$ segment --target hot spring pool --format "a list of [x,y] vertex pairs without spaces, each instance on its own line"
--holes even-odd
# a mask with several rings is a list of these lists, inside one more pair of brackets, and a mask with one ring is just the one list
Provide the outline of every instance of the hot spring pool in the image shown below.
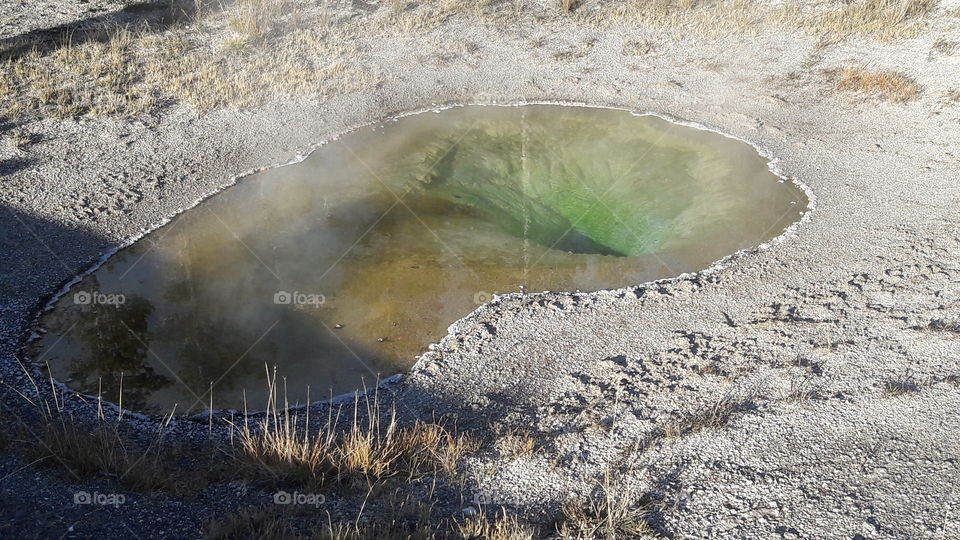
[[117,402],[122,379],[123,406],[147,412],[190,412],[209,408],[211,385],[213,408],[243,408],[265,406],[265,366],[275,366],[292,403],[312,399],[349,392],[410,367],[418,354],[445,335],[447,327],[497,292],[616,288],[703,269],[722,257],[777,236],[804,213],[807,201],[800,189],[773,174],[751,145],[721,135],[619,110],[548,105],[516,107],[468,106],[418,114],[354,131],[324,145],[301,162],[251,175],[119,252],[61,296],[39,322],[43,330],[27,351],[34,360],[48,363],[53,376],[77,390]]

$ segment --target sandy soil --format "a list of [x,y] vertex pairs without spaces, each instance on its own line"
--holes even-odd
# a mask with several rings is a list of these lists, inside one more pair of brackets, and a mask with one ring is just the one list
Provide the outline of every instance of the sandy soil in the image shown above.
[[[520,508],[533,515],[576,493],[589,493],[604,470],[614,466],[630,485],[656,502],[661,530],[677,538],[960,538],[960,249],[960,108],[942,97],[960,82],[960,55],[931,55],[931,45],[946,29],[893,46],[851,41],[820,51],[812,39],[776,34],[706,43],[665,38],[646,56],[623,56],[623,33],[600,29],[561,33],[543,27],[521,31],[462,25],[452,30],[481,48],[453,61],[438,61],[431,40],[396,38],[375,52],[384,80],[375,88],[320,100],[292,101],[244,111],[198,112],[182,105],[141,120],[43,120],[27,127],[41,139],[24,151],[0,144],[1,362],[4,384],[28,392],[16,359],[40,304],[76,274],[251,170],[287,162],[348,128],[404,112],[454,102],[571,101],[647,111],[697,123],[749,141],[774,158],[780,172],[807,185],[815,195],[815,211],[790,234],[761,249],[740,253],[710,272],[604,293],[501,296],[452,326],[449,334],[401,380],[389,386],[405,414],[429,416],[434,411],[457,416],[464,425],[491,422],[534,430],[541,449],[528,458],[479,457],[470,462],[472,488],[486,500]],[[92,509],[72,505],[77,485],[7,454],[0,462],[4,534],[86,535],[110,523],[115,535],[195,536],[200,522],[216,513],[224,490],[210,492],[200,504],[169,496],[133,497],[133,504]],[[906,71],[925,88],[919,100],[902,105],[833,92],[822,70],[850,63]],[[727,424],[636,448],[679,414],[709,411],[720,402],[742,404]],[[4,416],[12,417],[23,402],[5,389]],[[207,428],[182,419],[174,427],[184,433]],[[76,402],[78,414],[92,414],[93,405]],[[554,54],[580,46],[583,56]]]

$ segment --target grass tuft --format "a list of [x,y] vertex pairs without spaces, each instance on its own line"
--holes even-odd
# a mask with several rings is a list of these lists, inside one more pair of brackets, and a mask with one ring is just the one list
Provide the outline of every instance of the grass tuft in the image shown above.
[[918,393],[922,388],[920,383],[912,374],[908,373],[899,378],[885,381],[883,388],[885,393],[890,396],[898,396],[907,394]]
[[568,500],[563,504],[561,517],[556,525],[557,532],[562,539],[589,539],[602,538],[606,539],[654,537],[659,536],[650,523],[654,508],[646,498],[638,495],[634,489],[628,486],[615,486],[609,471],[607,471],[597,491],[585,501]]
[[523,523],[516,517],[509,514],[504,510],[491,519],[482,512],[458,524],[457,528],[460,536],[465,539],[506,540],[531,540],[537,536],[537,530]]
[[652,41],[648,39],[641,39],[639,40],[629,40],[624,43],[622,47],[622,54],[626,56],[644,56],[656,50],[656,44]]
[[77,480],[87,480],[98,476],[116,479],[124,487],[142,493],[169,490],[179,487],[175,475],[171,474],[171,463],[163,451],[163,436],[169,417],[152,440],[143,442],[131,435],[120,415],[108,420],[100,408],[98,421],[92,423],[77,420],[66,408],[62,390],[57,389],[51,378],[52,401],[33,401],[19,394],[35,406],[39,417],[37,422],[28,422],[18,418],[20,425],[18,447],[32,461],[52,467],[62,468]]
[[537,448],[536,441],[532,434],[529,430],[510,429],[498,437],[496,441],[496,445],[502,456],[512,458],[528,457],[534,454]]
[[872,37],[882,42],[892,42],[915,37],[921,33],[926,26],[928,19],[936,9],[937,4],[936,0],[850,0],[843,2],[841,9],[827,11],[811,20],[807,25],[813,31],[821,35],[844,37],[851,36]]
[[[451,476],[456,474],[458,465],[464,456],[479,449],[479,441],[468,434],[455,434],[439,424],[419,421],[408,427],[398,426],[395,409],[381,411],[376,395],[363,398],[364,410],[359,409],[361,400],[355,400],[351,419],[341,418],[341,409],[335,415],[332,408],[319,429],[312,429],[308,412],[303,415],[278,406],[275,378],[270,381],[271,396],[266,414],[252,428],[248,422],[234,428],[238,436],[241,460],[255,477],[318,487],[334,482],[361,485],[368,485],[403,474],[410,480],[429,473],[441,472]],[[346,430],[339,429],[346,421]]]
[[571,14],[574,10],[578,8],[580,4],[580,0],[560,0],[559,5],[561,13],[566,14]]
[[826,73],[833,79],[836,90],[844,92],[854,92],[862,95],[871,96],[886,101],[896,103],[905,103],[916,100],[922,92],[922,87],[912,78],[899,72],[891,71],[876,71],[854,66],[842,68],[838,71]]
[[202,537],[206,540],[247,539],[270,540],[284,540],[298,537],[286,517],[272,510],[264,508],[246,508],[230,514],[223,518],[212,520],[204,524],[202,531]]
[[726,426],[738,415],[744,412],[755,409],[756,405],[752,399],[739,399],[728,394],[709,407],[681,415],[666,423],[661,429],[662,438],[672,439],[683,437],[708,429],[717,429]]
[[34,139],[29,133],[24,130],[17,129],[11,131],[8,136],[8,139],[12,147],[18,150],[24,150],[33,143]]

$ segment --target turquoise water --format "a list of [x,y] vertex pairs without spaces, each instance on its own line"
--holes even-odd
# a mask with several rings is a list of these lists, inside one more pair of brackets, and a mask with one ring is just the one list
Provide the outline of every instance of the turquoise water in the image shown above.
[[808,203],[800,190],[774,175],[751,146],[718,134],[610,109],[534,105],[519,107],[460,107],[415,115],[354,131],[317,149],[305,162],[253,174],[121,251],[71,289],[40,321],[46,333],[30,347],[32,358],[49,364],[53,374],[75,389],[118,402],[122,383],[123,405],[148,412],[195,411],[209,408],[262,408],[265,403],[265,367],[277,369],[293,402],[345,393],[409,368],[426,346],[441,339],[449,325],[498,292],[615,288],[702,269],[724,256],[774,237],[799,218]]

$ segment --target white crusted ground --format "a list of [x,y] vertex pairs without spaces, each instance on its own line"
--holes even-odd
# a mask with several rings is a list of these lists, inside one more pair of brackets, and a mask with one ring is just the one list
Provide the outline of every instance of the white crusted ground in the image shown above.
[[[614,28],[558,32],[549,27],[504,29],[455,23],[444,30],[479,45],[475,52],[438,62],[440,40],[399,38],[381,41],[365,59],[381,70],[383,82],[375,88],[315,101],[288,102],[251,110],[200,113],[180,105],[144,122],[119,120],[43,121],[26,126],[43,139],[23,152],[1,144],[0,214],[2,358],[4,379],[18,384],[15,355],[40,301],[107,251],[132,240],[231,182],[243,171],[284,162],[348,128],[404,112],[452,102],[574,101],[648,111],[699,123],[749,141],[777,159],[783,173],[808,185],[816,195],[816,211],[796,232],[768,249],[741,254],[716,272],[609,293],[512,297],[497,300],[452,326],[451,333],[397,386],[406,412],[458,414],[466,425],[488,422],[533,430],[541,447],[533,457],[512,459],[489,456],[471,462],[472,480],[486,500],[536,510],[594,489],[597,476],[610,467],[653,502],[657,526],[679,538],[960,538],[960,287],[960,106],[946,103],[943,94],[960,86],[960,56],[930,54],[935,39],[960,37],[947,26],[896,46],[851,41],[818,51],[812,39],[778,33],[706,43],[653,34],[658,49],[644,56],[623,56],[624,34]],[[893,104],[833,92],[822,70],[850,63],[905,71],[925,87],[919,101]],[[677,438],[656,437],[679,415],[707,411],[724,400],[741,405],[725,424]],[[60,501],[50,478],[43,487],[19,482],[16,497]],[[50,514],[70,514],[66,500],[50,507]],[[584,54],[554,56],[574,46]]]

